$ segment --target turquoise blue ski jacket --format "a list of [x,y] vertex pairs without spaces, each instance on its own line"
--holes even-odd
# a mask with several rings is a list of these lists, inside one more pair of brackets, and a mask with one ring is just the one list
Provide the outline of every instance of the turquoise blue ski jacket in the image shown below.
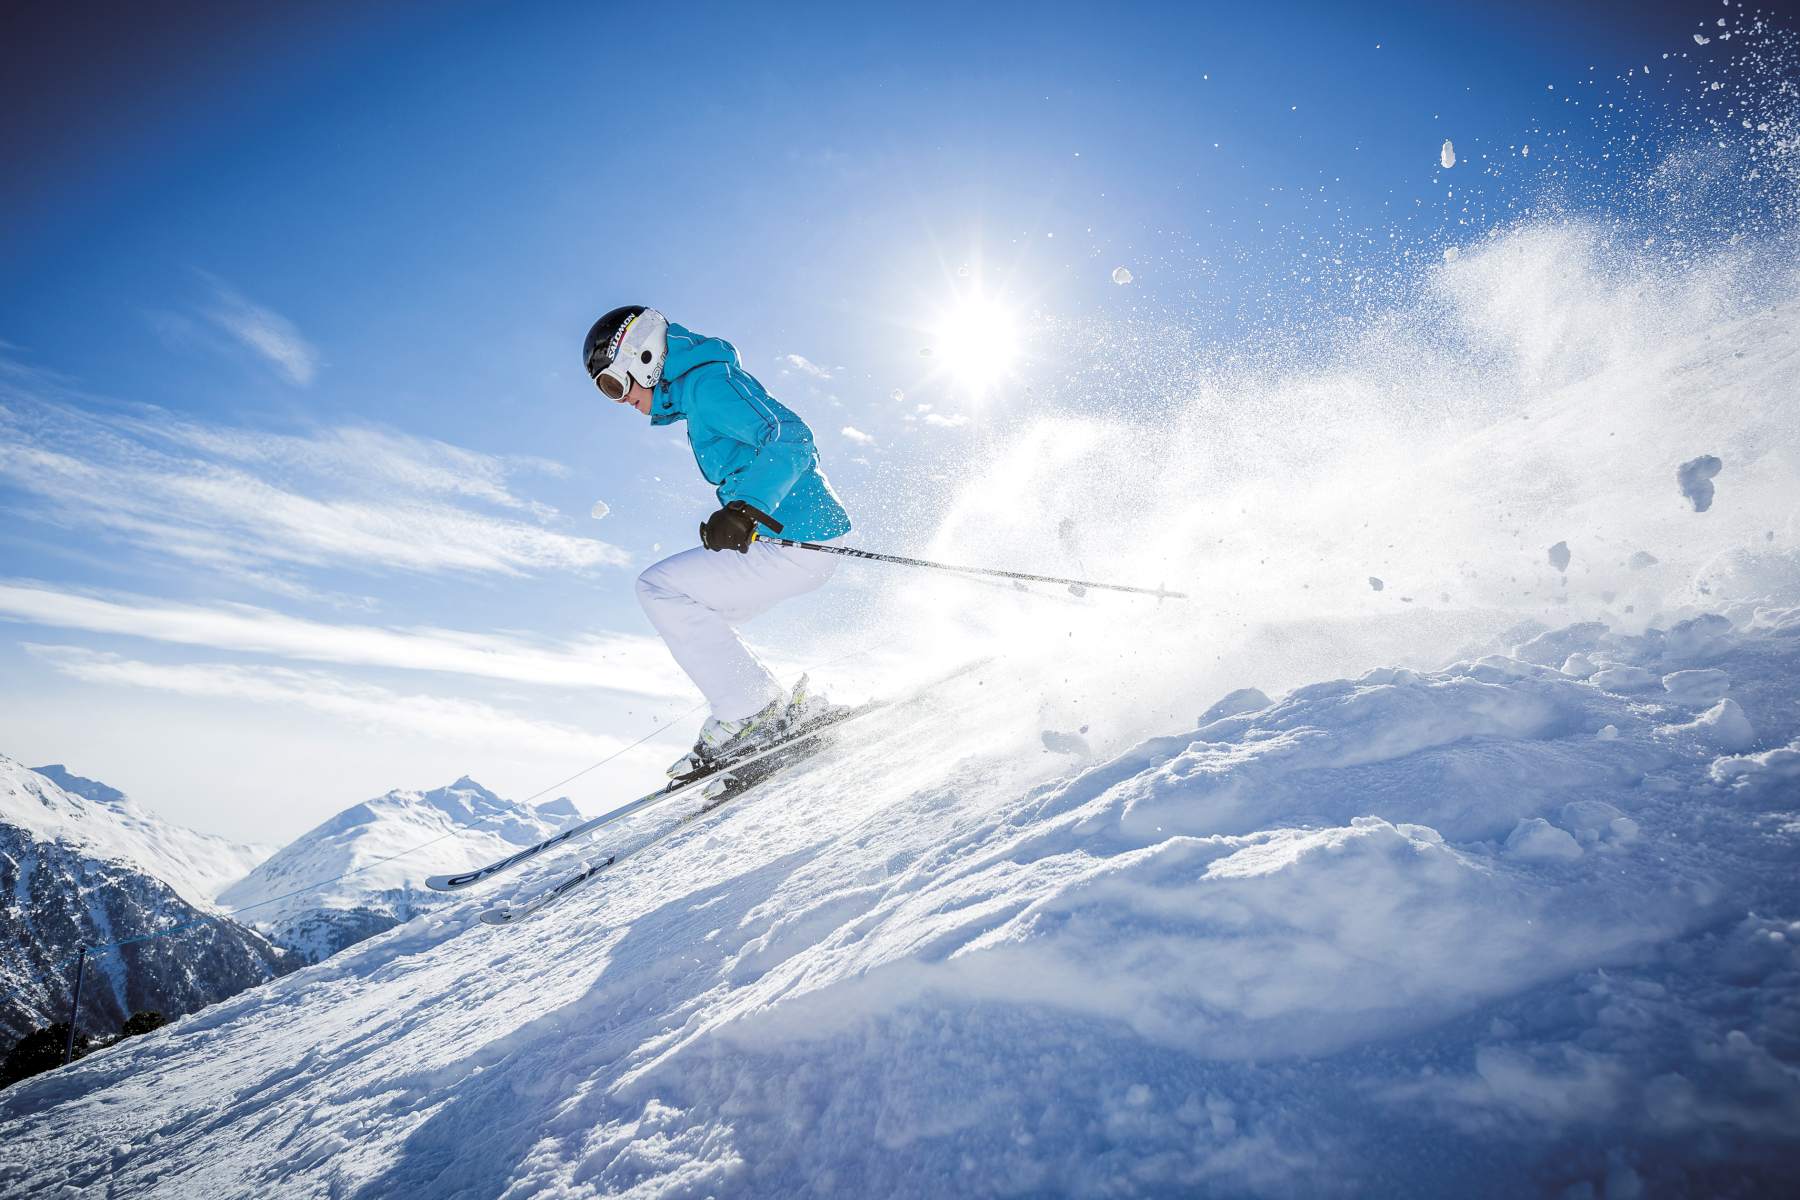
[[811,431],[801,419],[773,398],[741,365],[736,349],[725,340],[702,337],[672,322],[668,326],[666,363],[652,403],[651,420],[656,426],[686,420],[689,441],[702,475],[715,487],[721,506],[739,499],[782,522],[784,537],[815,541],[841,536],[851,530],[851,522],[820,466]]

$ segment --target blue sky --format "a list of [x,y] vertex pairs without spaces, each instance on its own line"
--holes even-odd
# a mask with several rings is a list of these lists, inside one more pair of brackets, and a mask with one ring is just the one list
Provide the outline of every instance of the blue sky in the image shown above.
[[[677,430],[652,430],[599,398],[576,365],[582,333],[606,307],[639,301],[738,345],[748,367],[810,422],[863,545],[906,552],[924,544],[943,496],[1025,413],[1135,404],[1130,384],[1069,372],[1068,331],[1133,319],[1178,324],[1200,341],[1230,345],[1344,302],[1350,272],[1373,280],[1356,304],[1405,277],[1403,250],[1427,251],[1514,212],[1617,132],[1594,112],[1634,83],[1633,64],[1692,73],[1693,32],[1728,5],[1539,5],[925,6],[880,14],[836,6],[703,6],[630,14],[596,5],[48,6],[7,15],[0,219],[0,670],[0,752],[104,778],[186,822],[247,838],[281,840],[353,801],[395,786],[435,787],[465,772],[515,796],[555,779],[694,704],[634,605],[631,575],[691,539],[712,503]],[[972,397],[927,349],[942,314],[977,284],[1018,314],[1025,354],[1003,387]],[[754,627],[755,640],[786,664],[815,662],[827,632],[846,638],[882,576],[865,570]],[[630,759],[584,803],[641,778],[646,760]],[[1439,166],[1443,140],[1454,139],[1459,167]],[[1011,566],[1042,570],[1025,546]]]

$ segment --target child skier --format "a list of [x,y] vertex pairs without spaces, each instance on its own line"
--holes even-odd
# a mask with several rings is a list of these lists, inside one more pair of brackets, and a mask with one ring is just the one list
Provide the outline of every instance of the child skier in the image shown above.
[[603,395],[647,415],[654,426],[686,420],[688,438],[701,473],[714,487],[721,507],[699,526],[700,545],[651,565],[636,580],[639,602],[677,661],[710,703],[711,713],[693,750],[668,768],[670,776],[682,776],[721,756],[773,741],[822,712],[822,702],[806,695],[804,678],[790,695],[739,638],[733,626],[824,584],[835,571],[836,556],[772,545],[754,538],[757,525],[796,540],[830,542],[848,533],[852,524],[821,469],[810,429],[743,369],[730,343],[697,335],[643,306],[623,306],[606,313],[588,332],[584,349],[584,367]]

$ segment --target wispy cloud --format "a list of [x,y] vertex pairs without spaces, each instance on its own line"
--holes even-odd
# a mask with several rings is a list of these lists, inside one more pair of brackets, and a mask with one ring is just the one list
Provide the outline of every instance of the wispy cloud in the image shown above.
[[877,439],[872,435],[848,425],[841,428],[841,436],[855,444],[862,445],[874,445]]
[[327,428],[303,434],[275,433],[187,421],[153,408],[118,414],[72,401],[60,382],[0,363],[0,420],[0,479],[29,499],[12,510],[67,528],[88,528],[160,553],[250,578],[273,567],[361,567],[378,571],[459,572],[511,575],[625,564],[630,556],[613,545],[548,527],[560,517],[554,508],[519,497],[509,488],[512,473],[545,465],[500,458],[429,439],[362,427]]
[[557,687],[605,690],[657,698],[690,696],[691,691],[657,638],[602,633],[557,643],[429,627],[404,629],[325,623],[242,605],[212,607],[171,604],[143,597],[100,597],[15,581],[0,584],[0,618],[29,624],[306,661],[344,665],[438,672]]
[[318,353],[289,319],[270,309],[255,303],[218,279],[206,275],[213,288],[213,300],[202,312],[206,319],[266,361],[291,382],[299,386],[310,385],[317,373]]
[[924,415],[923,420],[928,425],[939,427],[952,428],[964,426],[968,423],[969,419],[965,414],[946,415],[933,412]]
[[566,755],[571,752],[603,754],[622,748],[623,740],[597,736],[588,731],[537,719],[474,700],[398,692],[379,686],[345,680],[327,673],[282,667],[217,664],[157,664],[78,647],[26,643],[27,650],[65,676],[108,687],[130,686],[186,696],[305,708],[363,727],[427,736],[464,747],[507,747]]
[[799,354],[787,354],[778,357],[778,361],[786,364],[793,369],[819,380],[829,380],[833,374],[832,370],[815,363]]

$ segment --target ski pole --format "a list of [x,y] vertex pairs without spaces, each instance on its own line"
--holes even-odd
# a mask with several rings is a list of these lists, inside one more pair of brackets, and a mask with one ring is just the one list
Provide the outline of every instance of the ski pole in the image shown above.
[[1127,593],[1153,595],[1159,598],[1188,598],[1186,593],[1167,590],[1159,586],[1155,589],[1064,578],[987,568],[970,567],[873,552],[844,546],[831,546],[765,535],[755,530],[754,539],[782,546],[864,559],[961,573],[1026,581],[1066,585],[1075,588],[1094,588]]

